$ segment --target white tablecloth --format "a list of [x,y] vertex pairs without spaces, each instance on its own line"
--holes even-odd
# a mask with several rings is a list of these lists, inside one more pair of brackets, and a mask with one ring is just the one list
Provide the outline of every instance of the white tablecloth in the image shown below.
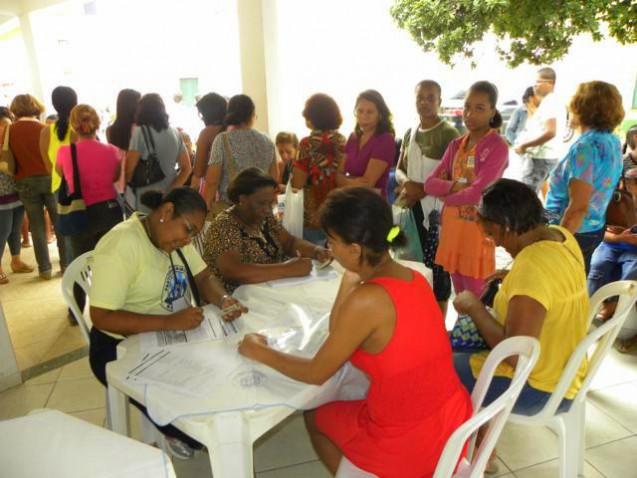
[[0,476],[8,478],[168,478],[174,478],[175,474],[170,459],[160,450],[65,414],[56,410],[44,410],[22,417],[0,422]]

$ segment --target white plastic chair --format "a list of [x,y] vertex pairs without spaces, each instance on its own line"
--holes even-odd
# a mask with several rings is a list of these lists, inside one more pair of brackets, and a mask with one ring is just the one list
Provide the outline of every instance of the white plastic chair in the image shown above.
[[[533,426],[547,426],[557,433],[560,444],[560,478],[572,478],[583,475],[585,444],[584,438],[586,395],[593,379],[634,305],[637,298],[637,281],[618,281],[603,286],[590,298],[589,327],[604,300],[619,295],[619,300],[614,316],[597,329],[590,329],[588,334],[580,343],[571,356],[551,397],[543,409],[533,416],[510,414],[509,421],[517,424]],[[557,410],[584,359],[588,355],[589,360],[587,374],[568,412],[557,414]]]
[[90,344],[90,330],[92,325],[89,315],[82,312],[76,302],[73,291],[75,282],[79,285],[88,296],[91,282],[91,268],[90,264],[92,260],[93,252],[89,251],[77,257],[67,267],[64,273],[62,281],[62,293],[65,301],[72,314],[79,326],[82,334],[87,344]]
[[[90,331],[92,324],[89,313],[85,313],[81,311],[75,299],[73,291],[75,282],[81,287],[88,297],[89,290],[91,285],[91,267],[93,251],[89,251],[74,259],[67,267],[64,273],[62,281],[62,291],[64,299],[68,307],[71,311],[79,327],[86,342],[90,347]],[[164,436],[160,433],[145,415],[141,414],[141,420],[143,441],[146,443],[159,443],[165,452]],[[107,428],[112,429],[109,412],[107,387],[105,393],[107,415]]]
[[[539,356],[539,342],[536,338],[519,336],[504,340],[491,351],[480,373],[472,394],[472,400],[474,415],[454,432],[448,439],[435,471],[434,478],[477,478],[482,476],[490,455],[509,415],[525,383]],[[497,367],[502,361],[512,356],[517,356],[518,360],[514,376],[508,389],[499,398],[483,409],[482,404]],[[336,474],[336,478],[375,478],[376,476],[357,467],[343,456]],[[488,422],[487,431],[476,453],[473,453],[473,443],[478,429]],[[470,438],[471,442],[469,453],[470,461],[463,459],[454,473],[464,446]]]
[[[515,336],[500,342],[489,354],[480,372],[471,396],[474,411],[474,415],[454,432],[448,439],[435,471],[434,478],[482,478],[490,456],[515,403],[539,357],[540,351],[539,341],[533,337]],[[498,365],[506,359],[517,355],[517,363],[513,378],[507,390],[493,402],[482,409],[482,405]],[[477,450],[473,449],[478,430],[486,423],[486,428],[483,438]],[[458,462],[464,446],[469,441],[468,457]]]

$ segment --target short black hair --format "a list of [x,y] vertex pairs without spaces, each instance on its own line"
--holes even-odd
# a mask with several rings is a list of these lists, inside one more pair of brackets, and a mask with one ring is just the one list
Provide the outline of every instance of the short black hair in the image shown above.
[[247,196],[251,195],[261,188],[268,187],[277,188],[278,184],[271,176],[257,167],[248,167],[250,168],[243,169],[230,183],[227,189],[228,196],[232,203],[238,204],[241,196]]
[[205,201],[199,193],[191,188],[187,187],[179,187],[173,189],[164,195],[161,191],[153,190],[147,191],[143,193],[140,199],[142,203],[151,210],[155,210],[163,204],[171,202],[174,207],[174,214],[177,216],[193,212],[201,212],[207,215],[207,206]]
[[213,92],[214,93],[209,93],[200,98],[196,103],[197,110],[201,113],[205,126],[216,125],[222,125],[227,112],[228,102],[223,96]]
[[137,106],[136,123],[139,126],[152,126],[155,130],[159,132],[169,127],[168,116],[166,112],[165,105],[160,95],[156,93],[150,93],[142,96]]
[[546,213],[535,191],[526,184],[510,179],[500,179],[490,186],[483,192],[478,214],[481,220],[502,226],[517,234],[522,234],[547,223]]
[[422,87],[429,87],[434,88],[437,92],[439,97],[443,96],[442,95],[442,91],[441,87],[439,83],[433,80],[427,79],[419,81],[416,86],[416,90]]
[[234,126],[246,123],[251,119],[255,111],[255,105],[252,99],[248,95],[242,94],[231,97],[228,103],[227,112],[223,122],[225,126]]
[[535,91],[533,86],[528,86],[525,90],[522,97],[522,103],[525,104],[533,97],[535,96]]
[[405,244],[405,235],[401,232],[390,244],[386,237],[394,225],[391,207],[380,195],[368,188],[360,187],[347,187],[331,191],[319,211],[319,220],[322,228],[330,235],[335,234],[347,244],[359,244],[364,250],[363,256],[367,263],[373,266],[378,264],[383,254],[389,250],[391,246],[400,246]]

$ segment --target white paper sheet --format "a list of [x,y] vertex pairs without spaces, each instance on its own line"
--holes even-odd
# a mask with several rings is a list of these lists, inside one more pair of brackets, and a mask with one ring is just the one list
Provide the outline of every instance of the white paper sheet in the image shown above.
[[314,265],[309,275],[301,277],[296,277],[280,279],[267,282],[270,287],[277,288],[290,287],[310,283],[319,280],[328,280],[338,278],[338,274],[330,265],[320,270]]
[[198,343],[213,340],[218,340],[230,338],[239,334],[243,329],[243,322],[241,317],[231,322],[225,321],[220,317],[218,311],[205,309],[204,314],[204,319],[200,325],[195,329],[184,331],[161,331],[149,332],[140,334],[140,352],[144,354],[155,350],[161,348],[192,343]]

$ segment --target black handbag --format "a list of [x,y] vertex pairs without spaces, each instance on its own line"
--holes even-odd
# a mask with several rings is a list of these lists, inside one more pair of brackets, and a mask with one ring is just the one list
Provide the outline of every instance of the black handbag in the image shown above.
[[166,177],[158,160],[152,135],[147,126],[141,126],[142,133],[147,152],[146,157],[139,160],[136,166],[131,179],[128,184],[132,189],[148,186],[161,181]]
[[72,143],[70,144],[72,160],[74,192],[71,194],[66,180],[63,174],[61,178],[61,184],[58,190],[57,201],[58,227],[60,234],[69,236],[78,234],[84,231],[88,226],[89,221],[85,203],[82,196],[79,169],[77,161],[77,152],[76,145]]

